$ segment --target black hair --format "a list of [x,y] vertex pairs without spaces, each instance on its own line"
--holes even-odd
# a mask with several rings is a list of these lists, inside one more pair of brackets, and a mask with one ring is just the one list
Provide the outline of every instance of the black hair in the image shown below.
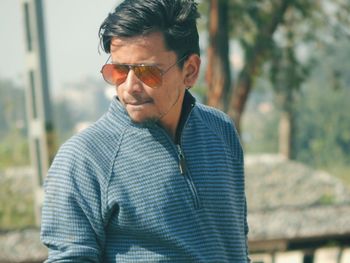
[[[124,0],[121,4],[116,7],[114,11],[109,14],[100,27],[99,32],[101,46],[106,53],[110,53],[110,45],[113,37],[130,37],[149,34],[153,32],[159,32],[163,33],[166,48],[171,51],[174,51],[179,59],[192,54],[200,55],[199,39],[196,21],[200,16],[197,10],[197,3],[193,0]],[[183,62],[178,64],[182,68]]]

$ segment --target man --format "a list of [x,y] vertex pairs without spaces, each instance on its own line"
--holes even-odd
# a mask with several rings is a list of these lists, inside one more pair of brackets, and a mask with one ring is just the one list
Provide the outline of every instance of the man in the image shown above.
[[197,6],[192,0],[125,0],[105,20],[100,29],[101,42],[105,51],[110,54],[110,63],[105,64],[101,71],[105,80],[116,87],[117,93],[107,113],[93,125],[71,139],[62,146],[51,167],[45,185],[46,195],[42,215],[42,241],[49,249],[48,262],[248,262],[246,239],[247,231],[243,167],[243,152],[236,132],[230,119],[223,113],[196,102],[188,90],[197,80],[200,64],[198,37],[196,22],[198,17]]

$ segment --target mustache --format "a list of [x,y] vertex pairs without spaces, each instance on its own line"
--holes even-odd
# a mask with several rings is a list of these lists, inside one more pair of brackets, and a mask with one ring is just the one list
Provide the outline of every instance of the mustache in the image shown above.
[[123,102],[126,104],[135,104],[152,103],[153,101],[153,99],[148,97],[138,96],[128,96],[123,98]]

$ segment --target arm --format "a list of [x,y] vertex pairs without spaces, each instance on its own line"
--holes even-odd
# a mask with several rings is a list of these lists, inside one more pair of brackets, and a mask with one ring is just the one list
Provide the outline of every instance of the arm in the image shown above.
[[41,236],[42,242],[49,248],[49,254],[47,263],[54,262],[101,262],[102,253],[104,244],[104,226],[101,214],[102,198],[102,194],[100,182],[98,178],[98,171],[88,159],[89,153],[85,151],[83,147],[73,143],[68,143],[61,148],[54,161],[50,169],[45,182],[45,199],[42,211],[42,219]]
[[[232,121],[233,133],[231,144],[234,151],[236,157],[237,157],[241,164],[243,173],[242,174],[243,178],[243,182],[245,181],[244,164],[244,156],[243,147],[242,147],[238,133],[233,122]],[[249,255],[248,238],[249,228],[247,218],[247,201],[245,196],[244,199],[244,224],[245,244],[246,246],[245,251],[248,263],[251,262]]]
[[250,263],[251,261],[251,259],[249,257],[249,251],[248,240],[248,236],[249,228],[247,220],[247,204],[245,200],[245,228],[246,244],[246,248],[247,262]]

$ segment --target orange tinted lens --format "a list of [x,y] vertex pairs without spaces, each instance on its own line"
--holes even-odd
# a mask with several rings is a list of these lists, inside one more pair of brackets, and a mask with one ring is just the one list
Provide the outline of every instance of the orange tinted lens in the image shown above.
[[147,66],[141,65],[143,66],[135,66],[134,69],[136,76],[143,82],[150,87],[155,88],[155,87],[159,87],[162,83],[162,75],[160,70],[155,66]]
[[125,81],[127,77],[129,71],[129,67],[125,65],[105,64],[102,69],[102,75],[106,82],[113,85],[119,85]]
[[114,64],[114,70],[113,72],[116,85],[119,85],[123,83],[126,79],[128,75],[129,69],[129,67],[125,65],[122,65]]

